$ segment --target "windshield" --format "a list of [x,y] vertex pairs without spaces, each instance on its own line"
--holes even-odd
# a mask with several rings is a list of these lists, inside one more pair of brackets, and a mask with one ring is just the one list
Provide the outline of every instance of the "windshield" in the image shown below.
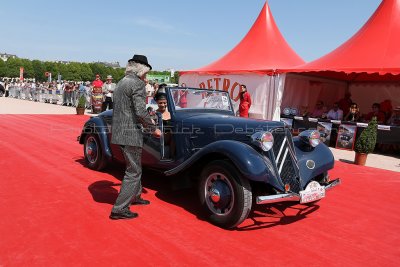
[[232,111],[231,104],[229,100],[229,94],[224,91],[212,90],[207,90],[187,88],[171,88],[171,94],[173,101],[176,110],[183,109],[208,109],[228,111]]

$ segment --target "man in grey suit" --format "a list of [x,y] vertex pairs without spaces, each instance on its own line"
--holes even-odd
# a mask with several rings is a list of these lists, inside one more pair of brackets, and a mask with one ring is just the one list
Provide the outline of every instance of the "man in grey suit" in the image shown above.
[[145,205],[151,203],[141,198],[142,187],[141,182],[142,169],[141,164],[141,159],[143,140],[143,134],[142,129],[149,130],[155,137],[160,137],[161,133],[156,127],[149,114],[146,109],[146,105],[145,100],[146,96],[144,79],[147,73],[151,68],[147,61],[146,57],[142,55],[134,55],[134,57],[128,61],[124,77],[117,85],[113,96],[114,104],[112,124],[112,136],[111,143],[120,145],[126,161],[126,169],[119,194],[111,211],[110,219],[131,219],[137,217],[139,214],[130,211],[130,207],[131,203]]

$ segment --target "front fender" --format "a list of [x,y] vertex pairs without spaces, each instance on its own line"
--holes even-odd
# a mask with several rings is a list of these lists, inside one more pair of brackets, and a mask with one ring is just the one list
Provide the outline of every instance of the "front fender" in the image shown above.
[[249,145],[241,142],[229,140],[220,140],[212,143],[204,147],[178,166],[163,173],[168,176],[173,175],[188,169],[197,162],[202,160],[211,154],[217,154],[221,155],[225,158],[230,159],[244,177],[250,180],[270,183],[270,184],[279,188],[283,186],[275,178],[276,176],[275,171],[269,158],[268,158]]
[[[295,151],[298,161],[299,169],[302,180],[302,188],[312,179],[317,176],[326,172],[334,167],[334,157],[330,149],[326,145],[322,143],[310,150],[302,149],[302,144],[300,140],[294,137],[293,139],[295,146]],[[308,160],[314,161],[314,168],[309,168],[306,164]]]
[[103,153],[106,159],[107,160],[111,160],[113,156],[111,151],[110,144],[108,137],[109,129],[107,125],[101,117],[93,117],[87,121],[84,125],[79,141],[80,144],[83,144],[85,139],[88,134],[95,133],[98,135],[102,147]]

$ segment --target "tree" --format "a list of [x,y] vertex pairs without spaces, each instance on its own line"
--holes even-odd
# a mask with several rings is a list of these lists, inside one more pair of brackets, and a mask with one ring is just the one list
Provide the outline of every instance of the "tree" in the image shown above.
[[360,153],[368,154],[374,151],[375,145],[376,145],[377,135],[377,118],[373,117],[366,128],[363,131],[359,137],[356,142],[355,148],[355,152]]
[[[57,75],[59,72],[59,68],[55,62],[51,62],[47,61],[45,63],[44,61],[44,66],[45,72],[50,72],[52,75],[52,81],[54,78],[57,79]],[[45,75],[43,72],[43,75],[46,80],[47,80],[47,77],[44,76]]]
[[5,77],[7,76],[7,72],[6,63],[4,61],[0,59],[0,77]]
[[42,82],[46,80],[46,77],[44,75],[45,71],[45,67],[43,63],[44,62],[42,62],[38,60],[33,60],[32,63],[32,65],[34,73],[34,77],[36,81],[38,81]]
[[81,63],[81,77],[82,81],[92,81],[95,74],[93,74],[92,69],[91,69],[89,64],[85,63]]
[[6,62],[6,74],[5,76],[13,78],[19,77],[20,73],[20,68],[22,65],[22,63],[20,59],[18,58],[9,58]]

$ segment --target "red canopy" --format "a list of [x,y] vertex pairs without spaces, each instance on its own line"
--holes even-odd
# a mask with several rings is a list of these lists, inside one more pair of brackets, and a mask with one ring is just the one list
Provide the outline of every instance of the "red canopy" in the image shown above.
[[[350,39],[332,52],[316,60],[298,67],[292,68],[290,72],[313,72],[310,74],[350,81],[387,81],[400,80],[400,0],[384,0],[374,13],[361,29]],[[290,69],[281,69],[282,72],[288,72]]]
[[267,2],[266,2],[257,19],[247,34],[236,47],[235,47],[223,57],[207,66],[198,69],[187,71],[181,71],[180,75],[187,73],[210,74],[245,73],[273,73],[275,69],[282,68],[286,68],[303,64],[304,62],[287,43],[280,32],[274,20]]

